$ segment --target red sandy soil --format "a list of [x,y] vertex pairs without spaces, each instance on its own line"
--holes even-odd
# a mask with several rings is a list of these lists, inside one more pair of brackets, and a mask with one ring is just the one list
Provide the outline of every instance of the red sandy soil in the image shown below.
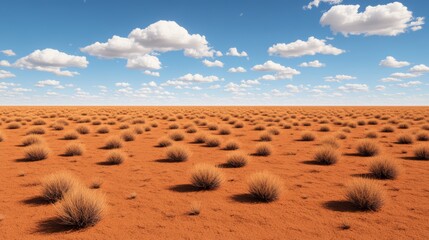
[[[429,239],[429,161],[421,161],[413,159],[413,148],[421,142],[405,145],[395,143],[399,134],[408,133],[414,137],[417,131],[429,132],[421,127],[429,124],[429,107],[424,107],[0,107],[0,131],[5,138],[0,144],[0,239]],[[69,171],[89,186],[95,179],[100,179],[103,183],[100,189],[92,190],[104,193],[107,203],[106,215],[94,226],[76,231],[66,229],[55,223],[56,209],[41,198],[41,181],[45,176],[63,170]],[[385,154],[399,160],[403,171],[397,180],[377,180],[386,195],[386,204],[377,212],[360,211],[346,201],[344,193],[349,182],[368,173],[368,163],[371,158],[356,155],[356,142],[370,130],[376,131],[378,135],[377,141]],[[190,170],[196,163],[207,163],[214,166],[224,163],[229,152],[220,147],[212,148],[192,143],[194,136],[201,132],[216,135],[225,140],[234,139],[242,144],[242,151],[252,155],[262,131],[252,130],[256,125],[273,126],[280,130],[280,134],[272,137],[273,154],[267,157],[251,156],[249,164],[242,168],[220,168],[226,179],[219,188],[212,191],[197,191],[189,185]],[[231,126],[231,135],[221,135],[195,123],[198,133],[185,133],[185,140],[179,143],[188,147],[192,154],[188,161],[177,163],[165,162],[165,148],[156,147],[157,140],[173,131],[168,129],[168,124],[177,123],[183,131],[183,125],[197,120]],[[119,124],[128,123],[131,129],[135,126],[148,127],[153,121],[160,125],[136,137],[135,141],[125,142],[123,149],[129,157],[122,165],[102,165],[108,150],[102,149],[106,137],[120,134]],[[284,191],[279,200],[269,203],[260,203],[248,195],[246,181],[251,174],[262,170],[268,170],[282,179]],[[44,139],[52,152],[48,159],[34,162],[21,161],[25,147],[20,146],[20,141],[36,119],[46,120]],[[340,141],[341,158],[337,164],[328,166],[319,165],[312,163],[314,152],[323,136],[334,135],[339,132],[346,134],[347,138]],[[79,125],[90,126],[91,132],[86,135],[80,135],[77,141],[85,145],[86,151],[82,156],[69,157],[61,156],[68,141],[61,139],[65,132],[75,129]],[[344,127],[333,122],[349,123],[376,118],[379,124],[349,127],[350,133],[343,132]],[[317,140],[309,142],[299,141],[302,130],[313,131]],[[48,126],[60,119],[65,119],[69,124],[64,130],[56,131]],[[244,122],[244,128],[237,129],[220,118],[227,117]],[[201,202],[201,213],[196,216],[188,215],[192,202]],[[6,129],[7,125],[18,120],[27,124],[18,129]],[[78,119],[100,120],[102,125],[95,126],[90,123],[77,123]],[[101,126],[109,126],[111,131],[107,134],[97,134],[95,130]],[[391,125],[395,130],[391,133],[379,132],[384,125]],[[319,132],[320,125],[329,125],[331,132]],[[145,119],[145,124],[131,124],[132,119]],[[281,125],[295,123],[300,125],[285,130]],[[409,125],[409,129],[399,129],[397,124],[404,122]],[[162,116],[176,117],[177,121],[166,121]],[[115,125],[106,125],[109,120],[117,121]],[[305,122],[309,122],[312,126],[301,126]],[[350,229],[342,229],[342,225],[349,225]],[[318,123],[324,119],[328,120],[327,124]],[[133,192],[137,198],[128,199]],[[182,115],[184,119],[177,119],[177,115]],[[108,120],[101,120],[105,115]]]

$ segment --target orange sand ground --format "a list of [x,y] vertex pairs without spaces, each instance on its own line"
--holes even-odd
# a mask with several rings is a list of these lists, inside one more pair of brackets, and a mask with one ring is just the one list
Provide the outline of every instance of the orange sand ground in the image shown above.
[[[396,139],[400,133],[408,133],[414,136],[417,131],[429,132],[421,127],[429,124],[429,107],[0,107],[0,130],[6,139],[0,145],[0,239],[7,239],[359,239],[429,239],[429,161],[413,160],[413,149],[419,142],[407,145],[397,144]],[[77,231],[66,230],[51,221],[57,213],[54,205],[45,203],[40,197],[41,189],[40,182],[47,174],[67,169],[89,186],[95,179],[101,179],[103,183],[99,191],[105,194],[108,207],[106,215],[99,223],[92,227]],[[379,212],[364,212],[356,209],[345,200],[344,194],[347,183],[368,173],[369,158],[356,155],[356,142],[372,129],[378,133],[377,141],[382,148],[382,152],[400,160],[404,172],[395,180],[377,180],[386,194],[387,202]],[[280,135],[272,136],[273,155],[266,157],[251,156],[251,162],[243,168],[220,168],[226,179],[218,190],[210,191],[195,191],[189,184],[189,172],[196,163],[208,163],[215,166],[224,163],[229,152],[220,147],[210,148],[192,142],[195,135],[200,132],[217,135],[225,140],[234,139],[242,143],[242,150],[247,153],[253,153],[261,131],[252,130],[256,125],[272,126],[280,129]],[[179,143],[187,146],[193,154],[187,162],[174,163],[161,161],[165,155],[165,148],[156,147],[157,140],[173,131],[168,129],[169,124],[178,123],[183,131],[183,125],[196,121],[229,125],[232,131],[230,135],[221,135],[197,124],[198,133],[185,133],[185,140]],[[160,125],[136,137],[135,141],[125,142],[123,149],[128,155],[128,159],[121,165],[102,165],[107,151],[101,148],[107,136],[120,135],[119,124],[128,123],[131,130],[134,126],[149,127],[154,121]],[[246,181],[251,174],[261,170],[267,170],[283,179],[284,191],[279,200],[271,203],[258,203],[248,195]],[[37,118],[46,121],[44,138],[52,152],[48,159],[34,162],[21,161],[25,147],[20,146],[20,141]],[[348,137],[340,141],[341,160],[335,165],[325,166],[312,163],[313,155],[323,136],[334,135],[340,131]],[[91,127],[91,132],[74,140],[85,145],[86,151],[83,156],[69,157],[61,156],[68,141],[61,139],[65,132],[75,129],[79,124]],[[309,142],[299,141],[302,130],[310,130],[316,134],[316,140]],[[64,130],[56,131],[48,126],[60,119],[65,119],[69,124]],[[201,215],[191,216],[187,213],[194,201],[201,202]],[[346,127],[347,123],[375,119],[379,124],[351,127]],[[17,129],[6,129],[8,123],[17,121],[26,124]],[[227,122],[232,119],[244,122],[244,128],[235,128]],[[111,131],[107,134],[97,134],[95,130],[101,126],[109,126]],[[379,132],[384,125],[394,126],[394,133]],[[329,125],[331,132],[319,132],[320,125]],[[145,124],[132,124],[132,119],[145,119]],[[408,123],[409,129],[399,129],[397,125],[403,122]],[[283,129],[284,124],[299,124],[289,129]],[[91,122],[99,119],[103,124],[95,127]],[[131,193],[137,193],[136,199],[128,199]],[[351,229],[340,229],[343,224],[349,225]],[[114,120],[116,125],[106,125],[109,120]],[[302,126],[303,122],[309,122],[312,126]],[[177,119],[168,122],[165,117]],[[80,120],[91,121],[84,123],[76,123]],[[327,120],[328,124],[319,124],[323,120]],[[349,128],[350,133],[342,131]],[[228,116],[228,121],[221,120]]]

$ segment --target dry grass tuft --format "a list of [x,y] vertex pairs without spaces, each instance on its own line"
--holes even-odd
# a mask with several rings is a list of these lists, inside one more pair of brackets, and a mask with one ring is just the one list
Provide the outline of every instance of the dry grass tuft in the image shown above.
[[114,149],[121,148],[123,144],[123,143],[120,137],[116,136],[112,136],[108,138],[105,143],[104,148],[109,149]]
[[191,181],[192,185],[200,189],[207,190],[212,190],[218,188],[221,184],[223,180],[223,178],[221,172],[217,168],[207,164],[199,164],[194,167],[194,168],[191,173]]
[[69,132],[68,132],[64,135],[63,139],[68,140],[75,140],[79,138],[79,136],[75,131],[71,131]]
[[380,187],[374,180],[364,179],[360,178],[355,180],[348,186],[346,194],[346,198],[352,203],[359,208],[363,210],[378,211],[383,205],[385,201],[384,199],[384,195]]
[[35,144],[37,145],[32,145],[26,148],[24,152],[25,156],[25,160],[30,161],[36,161],[43,160],[47,158],[48,158],[50,152],[49,148],[44,145],[40,144]]
[[183,133],[184,132],[178,131],[174,131],[176,132],[173,132],[169,135],[170,139],[174,140],[175,141],[180,141],[184,140],[185,136]]
[[392,159],[385,156],[381,156],[374,159],[370,162],[369,169],[370,173],[375,177],[379,179],[396,179],[399,174],[400,170],[400,169],[399,165],[397,161]]
[[135,137],[133,131],[129,130],[126,131],[125,131],[121,134],[121,138],[125,141],[134,141],[135,139]]
[[260,133],[259,139],[260,141],[264,141],[266,142],[268,141],[272,141],[272,137],[270,133],[269,132],[265,132],[261,134]]
[[25,137],[21,140],[21,144],[24,146],[29,146],[35,144],[40,144],[44,143],[43,138],[41,136],[35,135],[29,135]]
[[106,134],[110,132],[108,131],[110,131],[108,127],[104,126],[102,127],[101,127],[97,129],[97,133],[102,134]]
[[313,133],[309,132],[305,132],[301,134],[301,140],[304,141],[311,141],[315,140],[315,135]]
[[83,145],[79,143],[69,143],[66,147],[64,155],[67,156],[79,156],[83,154],[85,149]]
[[398,135],[397,142],[400,144],[411,144],[413,143],[413,139],[412,136],[411,136],[408,134],[403,134],[399,136]]
[[264,171],[253,174],[249,179],[248,184],[248,189],[249,193],[260,201],[269,202],[276,200],[279,198],[282,191],[282,184],[280,179],[276,176],[268,172]]
[[217,147],[221,145],[221,139],[218,137],[214,136],[210,136],[206,138],[205,142],[207,147]]
[[48,176],[43,180],[42,185],[42,195],[47,201],[51,202],[55,202],[61,200],[67,192],[71,190],[72,188],[77,187],[80,183],[74,176],[67,172],[60,172],[58,173],[54,173]]
[[45,129],[41,127],[35,127],[33,128],[32,128],[26,132],[26,135],[32,135],[30,134],[39,135],[45,134]]
[[330,145],[327,145],[323,146],[318,149],[317,150],[314,156],[315,161],[316,161],[321,164],[327,165],[331,165],[337,163],[340,157],[340,155],[335,147],[334,147]]
[[200,133],[196,135],[194,139],[194,143],[205,143],[207,138],[207,135],[204,133]]
[[240,148],[240,145],[238,141],[234,140],[230,139],[232,140],[228,140],[225,144],[225,145],[224,149],[227,150],[236,150]]
[[247,154],[240,152],[236,152],[232,153],[227,156],[227,160],[226,164],[230,167],[237,168],[246,166],[248,163],[248,158]]
[[414,155],[416,159],[421,160],[429,160],[429,144],[422,144],[416,147],[415,147],[414,151]]
[[76,131],[80,134],[85,135],[83,134],[88,134],[90,131],[89,127],[82,125],[80,127],[79,125],[76,129]]
[[167,147],[172,145],[172,141],[168,138],[164,138],[166,137],[159,139],[157,145],[159,147]]
[[364,140],[360,140],[357,145],[357,150],[359,154],[359,155],[368,157],[370,156],[374,156],[380,153],[380,149],[379,145],[375,142],[367,139],[362,139]]
[[112,165],[117,165],[121,164],[125,161],[126,157],[124,153],[122,151],[118,150],[112,150],[107,153],[106,161],[105,162]]
[[168,161],[175,162],[182,162],[187,161],[190,156],[190,152],[189,151],[186,147],[182,146],[172,146],[168,148],[166,152],[166,157]]
[[256,145],[256,150],[255,155],[258,156],[267,156],[271,155],[272,151],[272,146],[267,143],[260,143]]

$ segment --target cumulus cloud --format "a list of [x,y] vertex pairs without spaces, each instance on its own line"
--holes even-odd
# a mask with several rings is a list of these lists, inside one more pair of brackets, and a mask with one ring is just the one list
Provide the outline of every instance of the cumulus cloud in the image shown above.
[[375,90],[379,91],[383,91],[387,88],[385,86],[381,85],[377,85],[375,88]]
[[200,74],[192,74],[188,73],[188,74],[182,76],[177,79],[177,80],[186,82],[210,82],[219,81],[220,79],[216,76],[212,75],[208,76],[204,76]]
[[210,61],[206,59],[205,58],[202,62],[205,66],[210,67],[223,67],[224,65],[224,63],[218,60],[212,61]]
[[345,51],[341,49],[335,47],[330,44],[326,44],[326,40],[318,39],[312,36],[305,41],[299,40],[287,44],[285,43],[278,43],[269,48],[267,52],[271,55],[274,55],[282,57],[298,57],[308,55],[322,54],[329,55],[338,55],[344,53]]
[[10,49],[5,49],[7,50],[3,50],[1,51],[4,55],[9,56],[15,56],[16,55],[14,51]]
[[303,67],[311,67],[318,68],[326,66],[325,64],[318,61],[319,60],[313,60],[315,61],[305,62],[302,63],[298,66]]
[[39,81],[34,85],[38,87],[53,86],[60,86],[60,82],[56,80],[51,80],[50,79],[46,80]]
[[411,68],[410,67],[410,72],[411,72],[415,74],[420,74],[429,72],[429,67],[423,64],[418,64],[420,65],[416,65]]
[[235,67],[228,69],[228,72],[235,73],[242,73],[247,72],[245,71],[247,70],[242,67],[238,67],[234,68]]
[[328,82],[341,82],[345,80],[353,80],[357,78],[349,75],[336,75],[334,76],[330,76],[324,77],[325,81]]
[[95,56],[102,58],[132,58],[147,54],[151,52],[151,49],[142,46],[136,43],[133,39],[121,37],[115,35],[111,38],[105,43],[96,42],[93,44],[87,46],[80,49],[81,51],[89,54]]
[[17,60],[13,65],[20,68],[25,69],[30,69],[39,71],[43,71],[53,73],[60,76],[68,76],[70,77],[79,74],[78,72],[74,72],[63,70],[61,69],[70,67],[85,68],[88,66],[88,62],[84,56],[79,56],[69,55],[63,52],[53,49],[48,48],[41,50],[36,50],[30,54]]
[[10,67],[12,65],[6,60],[0,60],[0,66],[6,67]]
[[13,88],[13,91],[18,92],[28,92],[32,91],[32,89],[24,88]]
[[4,70],[0,70],[0,79],[11,78],[15,77],[17,76],[12,73],[8,71]]
[[217,89],[221,87],[219,84],[214,84],[216,85],[212,85],[207,88],[211,89]]
[[159,77],[160,75],[160,73],[158,72],[147,70],[146,71],[145,69],[144,74],[156,77]]
[[397,85],[400,87],[406,88],[410,87],[420,85],[423,83],[420,81],[410,81],[406,83],[401,83]]
[[386,58],[380,61],[379,65],[381,66],[395,68],[399,68],[410,65],[410,63],[406,61],[399,61],[395,59],[395,58],[391,56],[387,56]]
[[424,23],[424,18],[420,17],[414,18],[412,12],[408,10],[406,6],[399,2],[393,2],[385,5],[367,6],[363,12],[359,12],[360,5],[337,5],[332,7],[321,16],[320,23],[324,26],[329,26],[334,33],[341,33],[346,36],[349,35],[358,35],[363,34],[367,36],[373,35],[394,36],[403,33],[410,28],[414,31],[419,30]]
[[226,54],[228,56],[244,57],[247,57],[248,55],[245,51],[239,52],[237,48],[233,47],[235,48],[230,48]]
[[120,87],[128,87],[131,85],[129,83],[125,82],[119,82],[115,83],[115,86]]
[[156,70],[161,69],[161,63],[157,57],[150,55],[147,54],[133,58],[127,60],[127,63],[126,67],[132,69],[145,69]]
[[281,64],[273,62],[274,61],[268,60],[270,61],[267,61],[263,64],[256,65],[252,67],[253,72],[254,71],[262,71],[266,72],[267,71],[276,72],[274,75],[270,74],[262,76],[263,77],[258,78],[258,80],[276,80],[289,79],[293,78],[294,75],[297,75],[301,73],[295,69],[281,65]]
[[396,73],[391,74],[391,77],[396,78],[414,78],[419,76],[419,74],[409,73],[396,72]]
[[383,78],[379,81],[384,82],[399,82],[403,80],[401,80],[396,78],[390,77],[385,77],[387,78]]
[[367,85],[365,84],[345,84],[345,85],[338,87],[338,89],[344,92],[367,92],[369,89]]
[[320,3],[327,3],[332,5],[337,4],[339,4],[343,1],[341,0],[314,0],[312,1],[307,5],[302,8],[307,9],[312,9],[314,7],[319,7]]

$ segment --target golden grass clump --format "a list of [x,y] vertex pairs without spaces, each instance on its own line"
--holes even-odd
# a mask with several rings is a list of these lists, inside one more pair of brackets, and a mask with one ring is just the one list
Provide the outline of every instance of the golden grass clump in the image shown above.
[[124,153],[122,151],[118,150],[112,150],[107,153],[106,160],[105,162],[108,164],[114,165],[118,165],[123,163],[125,161],[126,157]]
[[134,133],[130,130],[126,130],[128,131],[124,131],[121,135],[121,138],[125,141],[134,141],[135,139]]
[[67,156],[79,156],[83,154],[85,150],[83,145],[79,143],[72,143],[74,142],[70,143],[66,146],[64,155]]
[[123,144],[123,143],[120,137],[116,136],[110,136],[106,141],[104,147],[106,149],[110,149],[121,148]]
[[337,137],[331,136],[326,136],[321,139],[321,144],[324,145],[330,146],[337,149],[338,147],[339,149],[340,145],[338,141],[337,142]]
[[50,149],[44,145],[40,144],[35,144],[37,145],[32,145],[28,147],[26,147],[24,151],[25,159],[25,160],[30,161],[36,161],[43,160],[49,157]]
[[207,137],[205,142],[207,147],[217,147],[221,145],[221,139],[218,137],[214,136],[210,136],[208,137]]
[[379,131],[386,133],[394,132],[394,128],[391,126],[385,126]]
[[370,156],[374,156],[380,153],[380,149],[379,145],[375,142],[370,140],[364,139],[362,140],[360,140],[357,145],[357,150],[359,154],[359,155],[368,157]]
[[395,160],[385,156],[381,156],[374,159],[370,162],[369,166],[369,170],[371,174],[375,177],[379,179],[395,179],[399,176],[400,168],[398,162]]
[[402,134],[400,135],[399,135],[397,139],[397,143],[402,144],[411,144],[413,143],[413,139],[412,136],[411,136],[408,134]]
[[232,140],[228,140],[225,144],[224,149],[227,150],[236,150],[240,148],[240,143],[238,141],[231,139]]
[[26,133],[26,135],[32,135],[30,134],[40,135],[45,134],[45,129],[41,127],[36,127],[29,129]]
[[270,133],[269,132],[265,132],[261,134],[260,133],[259,140],[262,141],[266,142],[268,141],[272,141],[272,137]]
[[268,172],[264,171],[260,172],[254,174],[250,176],[248,183],[248,189],[249,193],[257,199],[261,201],[267,202],[271,202],[276,200],[279,198],[282,191],[282,183],[280,179],[276,176]]
[[361,179],[356,179],[348,186],[346,194],[346,198],[353,204],[359,208],[363,210],[378,211],[383,205],[385,201],[383,192],[379,185],[373,180],[366,179],[360,178]]
[[168,148],[166,152],[166,158],[168,161],[175,162],[183,162],[188,160],[190,156],[190,152],[189,151],[186,147],[182,146],[172,146]]
[[340,157],[340,155],[335,147],[329,145],[325,145],[317,149],[315,154],[314,157],[315,161],[321,164],[327,165],[331,165],[337,163]]
[[271,155],[272,151],[272,146],[267,143],[260,143],[256,145],[256,149],[255,154],[257,156],[267,156]]
[[194,139],[194,143],[205,143],[206,139],[207,139],[207,135],[204,133],[199,133],[201,134],[197,134]]
[[77,187],[80,183],[74,176],[67,172],[57,172],[59,173],[54,173],[46,177],[42,182],[42,195],[47,201],[51,202],[55,202],[61,200],[67,192],[71,190],[72,188]]
[[6,128],[9,129],[19,129],[21,126],[21,124],[16,122],[12,123],[9,123]]
[[231,134],[231,129],[227,126],[221,126],[219,129],[219,134],[222,135],[227,135]]
[[330,130],[329,126],[325,125],[323,126],[321,126],[319,130],[319,131],[324,132],[329,132]]
[[66,193],[62,201],[57,205],[58,213],[58,217],[63,225],[71,226],[78,229],[87,227],[92,226],[99,222],[102,218],[105,210],[105,203],[104,196],[96,192],[90,190],[82,186],[83,187],[77,187]]
[[414,149],[414,155],[416,159],[421,160],[429,160],[429,144],[423,144],[416,146]]
[[80,127],[79,125],[76,129],[76,131],[80,134],[85,135],[83,134],[88,134],[90,131],[89,127],[82,125]]
[[207,128],[211,131],[219,130],[218,129],[218,125],[213,123],[209,124],[208,123]]
[[219,187],[220,187],[221,183],[222,183],[223,179],[222,175],[219,169],[213,166],[206,164],[199,164],[194,167],[194,168],[191,173],[191,183],[194,187],[205,190],[213,190]]
[[108,131],[110,131],[108,127],[104,126],[102,127],[101,127],[97,129],[97,133],[102,134],[106,134],[110,132]]
[[242,152],[235,152],[233,153],[232,153],[227,156],[227,160],[226,164],[230,167],[237,168],[245,166],[248,164],[248,155]]
[[79,138],[79,134],[78,136],[77,132],[73,131],[72,131],[65,133],[64,137],[63,138],[63,139],[68,140],[74,140]]
[[378,137],[378,134],[374,131],[369,131],[371,132],[367,132],[365,136],[366,138],[370,138],[373,139]]
[[416,135],[416,140],[419,141],[429,141],[429,134],[425,132],[418,132]]
[[262,131],[266,129],[265,126],[261,125],[258,125],[254,127],[254,130],[258,131]]
[[168,138],[164,138],[166,137],[159,139],[157,145],[159,147],[167,147],[172,145],[172,141]]
[[40,144],[44,142],[42,137],[37,135],[27,135],[29,136],[25,136],[21,141],[22,146],[29,146],[35,144]]
[[306,131],[308,132],[303,132],[301,135],[301,140],[304,141],[311,141],[315,140],[315,135],[313,133]]
[[179,131],[174,131],[176,132],[173,132],[169,135],[170,139],[174,140],[175,141],[181,141],[185,138],[185,134],[184,136],[183,132]]

